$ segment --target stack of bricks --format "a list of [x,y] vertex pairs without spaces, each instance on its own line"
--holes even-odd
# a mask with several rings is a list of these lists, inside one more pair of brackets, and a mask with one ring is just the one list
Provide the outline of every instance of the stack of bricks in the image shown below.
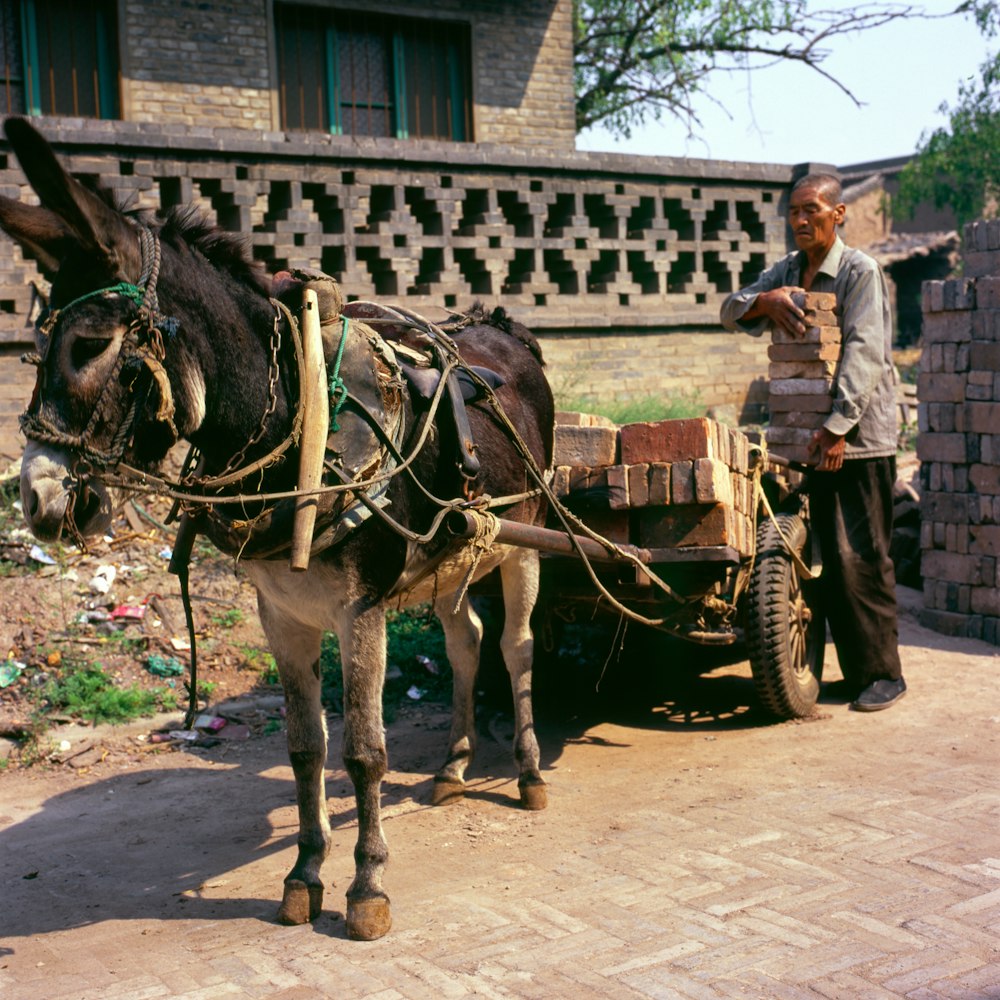
[[1000,222],[971,223],[965,230],[965,278],[923,283],[923,338],[918,393],[919,434],[916,451],[921,461],[921,566],[924,590],[922,624],[946,634],[979,638],[1000,646]]
[[814,432],[821,427],[826,416],[832,409],[833,387],[842,347],[842,337],[835,313],[836,301],[834,294],[809,292],[796,295],[796,304],[805,311],[807,328],[804,337],[798,338],[776,328],[772,330],[772,342],[769,348],[769,425],[765,434],[769,449],[787,460],[805,464],[810,460],[809,446]]
[[753,481],[749,474],[750,444],[745,434],[708,418],[682,419],[624,425],[618,428],[599,417],[561,414],[556,429],[554,492],[561,497],[584,489],[592,492],[585,523],[616,544],[630,543],[649,548],[679,548],[693,546],[730,546],[745,556],[752,551],[755,520]]

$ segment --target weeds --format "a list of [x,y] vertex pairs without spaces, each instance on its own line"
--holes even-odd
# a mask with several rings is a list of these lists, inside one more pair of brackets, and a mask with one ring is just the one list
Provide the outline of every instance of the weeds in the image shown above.
[[243,622],[244,618],[243,610],[237,608],[233,608],[222,613],[216,614],[211,616],[210,620],[215,626],[225,629],[231,629]]
[[704,415],[705,408],[697,392],[667,396],[646,396],[627,401],[610,401],[598,402],[586,397],[561,397],[556,400],[557,406],[560,410],[586,412],[604,416],[619,424],[699,417]]
[[158,710],[171,710],[177,707],[176,694],[168,688],[143,689],[137,685],[120,687],[99,662],[70,664],[58,677],[49,680],[41,689],[39,697],[39,712],[41,716],[60,714],[94,723],[123,723],[139,717],[152,715]]

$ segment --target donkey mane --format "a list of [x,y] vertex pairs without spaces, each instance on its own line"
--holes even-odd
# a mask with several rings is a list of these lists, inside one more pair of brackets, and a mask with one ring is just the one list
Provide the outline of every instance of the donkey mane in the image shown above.
[[163,216],[160,240],[179,250],[193,249],[202,254],[211,265],[227,273],[238,281],[266,294],[270,294],[270,280],[261,263],[252,259],[249,243],[245,234],[224,231],[211,221],[197,205],[171,207]]
[[538,341],[528,328],[514,320],[501,305],[490,310],[481,300],[476,300],[464,313],[460,326],[473,325],[485,325],[493,327],[515,338],[528,348],[539,364],[544,365],[541,347]]

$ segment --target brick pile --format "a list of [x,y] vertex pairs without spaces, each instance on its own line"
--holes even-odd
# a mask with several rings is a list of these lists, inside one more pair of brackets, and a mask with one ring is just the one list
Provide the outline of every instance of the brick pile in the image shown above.
[[707,418],[682,419],[624,425],[619,428],[604,419],[575,414],[560,414],[556,430],[554,490],[559,498],[580,490],[591,491],[585,523],[612,541],[652,548],[677,548],[693,546],[731,546],[743,555],[751,553],[755,521],[753,482],[749,474],[750,442],[744,433]]
[[836,299],[832,293],[809,293],[799,296],[797,303],[806,315],[807,330],[803,338],[798,338],[778,329],[772,329],[772,342],[768,349],[769,365],[769,425],[765,434],[769,449],[790,461],[805,463],[809,460],[809,444],[815,431],[821,427],[826,416],[832,410],[833,386],[842,351],[842,336],[835,313]]
[[965,227],[965,278],[923,283],[923,340],[918,391],[919,434],[916,451],[921,461],[921,567],[924,583],[923,624],[945,634],[979,638],[1000,646],[1000,222],[978,222]]

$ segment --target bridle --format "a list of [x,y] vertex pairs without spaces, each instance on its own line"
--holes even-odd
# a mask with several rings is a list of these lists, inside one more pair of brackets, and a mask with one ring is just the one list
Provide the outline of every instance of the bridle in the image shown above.
[[[139,421],[154,386],[159,391],[159,403],[154,421],[165,426],[173,444],[179,437],[174,421],[175,408],[169,380],[162,363],[166,355],[165,341],[176,334],[177,321],[160,313],[156,291],[160,266],[160,244],[157,234],[145,226],[137,226],[141,255],[141,275],[136,284],[123,281],[84,294],[59,309],[46,309],[39,318],[37,326],[39,337],[43,342],[42,351],[25,355],[22,360],[38,367],[35,386],[28,408],[20,417],[20,426],[25,438],[69,450],[77,457],[77,465],[106,470],[117,466],[134,440]],[[133,302],[135,313],[123,337],[118,355],[83,430],[76,434],[60,426],[47,414],[45,363],[57,328],[71,312],[90,300],[123,298]],[[116,420],[121,407],[120,393],[123,385],[128,397],[126,412]]]

